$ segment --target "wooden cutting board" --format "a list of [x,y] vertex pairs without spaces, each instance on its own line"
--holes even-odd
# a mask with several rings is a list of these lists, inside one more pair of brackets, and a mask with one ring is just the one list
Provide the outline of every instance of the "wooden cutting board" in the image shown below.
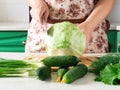
[[89,66],[92,61],[96,60],[105,55],[107,54],[105,53],[100,53],[98,54],[83,54],[83,55],[79,57],[82,62],[83,63],[88,66]]
[[[79,58],[81,62],[79,63],[82,63],[86,65],[87,66],[89,66],[92,61],[96,60],[102,56],[106,54],[107,53],[103,53],[101,54],[84,54],[81,56]],[[25,60],[29,60],[33,62],[41,62],[42,59],[48,56],[44,54],[40,55],[42,54],[30,54],[26,55],[23,59]],[[57,68],[52,68],[55,69]]]

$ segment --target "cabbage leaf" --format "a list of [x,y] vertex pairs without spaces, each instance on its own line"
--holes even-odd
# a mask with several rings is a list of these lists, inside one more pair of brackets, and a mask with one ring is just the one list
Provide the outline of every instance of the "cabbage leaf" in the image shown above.
[[84,52],[86,44],[86,38],[84,34],[80,30],[77,26],[67,21],[64,22],[56,23],[52,26],[51,26],[47,32],[49,39],[47,39],[47,49],[48,55],[72,55],[79,56]]

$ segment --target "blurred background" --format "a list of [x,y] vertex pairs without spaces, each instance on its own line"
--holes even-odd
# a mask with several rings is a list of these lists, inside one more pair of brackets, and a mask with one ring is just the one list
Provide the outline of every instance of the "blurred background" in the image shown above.
[[[0,52],[24,52],[26,38],[27,34],[27,30],[29,26],[30,17],[29,12],[29,8],[26,3],[25,0],[0,0]],[[120,9],[120,0],[116,0],[115,5],[112,10],[110,14],[109,14],[107,18],[110,22],[110,28],[108,34],[108,36],[110,44],[110,52],[120,52]]]

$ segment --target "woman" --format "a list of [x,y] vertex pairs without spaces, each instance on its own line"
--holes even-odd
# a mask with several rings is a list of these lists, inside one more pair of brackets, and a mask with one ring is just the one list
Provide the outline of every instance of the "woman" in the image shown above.
[[109,26],[109,24],[105,19],[111,10],[113,6],[115,0],[26,0],[28,4],[31,8],[31,12],[30,12],[33,19],[32,19],[29,30],[28,31],[28,36],[26,44],[26,52],[32,52],[30,53],[37,52],[45,52],[46,50],[44,42],[45,37],[44,36],[45,33],[53,23],[55,23],[63,21],[69,21],[77,25],[79,25],[78,26],[86,36],[86,48],[85,52],[88,53],[105,53],[109,51],[108,44],[107,33]]

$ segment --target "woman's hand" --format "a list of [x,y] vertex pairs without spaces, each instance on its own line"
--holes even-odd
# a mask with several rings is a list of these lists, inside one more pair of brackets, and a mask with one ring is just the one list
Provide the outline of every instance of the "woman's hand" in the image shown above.
[[84,22],[78,25],[78,26],[83,33],[85,34],[86,38],[86,47],[85,52],[87,50],[88,46],[89,43],[92,38],[94,29],[93,27],[89,27],[88,23]]
[[32,6],[30,13],[33,19],[34,19],[40,23],[41,24],[43,24],[43,20],[47,21],[49,14],[49,9],[47,5],[44,0],[38,0],[38,2],[35,2],[34,6]]

